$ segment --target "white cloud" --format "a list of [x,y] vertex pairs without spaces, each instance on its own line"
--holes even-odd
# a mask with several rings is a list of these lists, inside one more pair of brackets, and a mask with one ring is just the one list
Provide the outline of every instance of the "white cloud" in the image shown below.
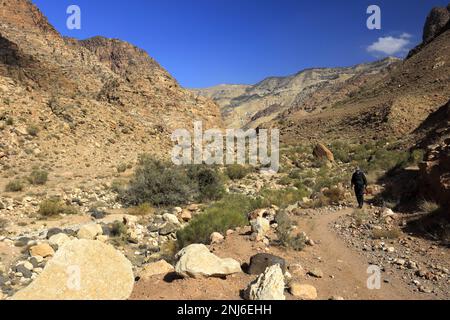
[[404,53],[408,51],[408,47],[412,41],[408,40],[413,36],[407,33],[404,33],[397,37],[390,36],[386,37],[381,37],[374,43],[367,47],[367,51],[371,53],[377,54],[394,55],[400,53]]

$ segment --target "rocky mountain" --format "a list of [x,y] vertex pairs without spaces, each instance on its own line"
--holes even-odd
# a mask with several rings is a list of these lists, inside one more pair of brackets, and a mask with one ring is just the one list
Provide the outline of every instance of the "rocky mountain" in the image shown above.
[[[313,140],[352,139],[365,140],[385,138],[404,140],[407,145],[411,146],[428,134],[425,130],[420,130],[423,122],[427,120],[429,116],[446,104],[450,95],[450,58],[448,54],[450,47],[450,31],[445,26],[435,33],[435,38],[424,42],[417,48],[412,51],[408,58],[393,65],[384,72],[361,81],[357,78],[349,79],[341,89],[334,90],[332,96],[328,93],[326,88],[317,90],[313,96],[330,97],[331,103],[323,103],[319,113],[305,115],[304,110],[295,107],[280,115],[273,121],[264,123],[263,127],[280,127],[284,142],[294,142],[300,139]],[[428,26],[429,19],[424,29],[434,29]],[[346,93],[348,86],[354,90]],[[321,99],[310,100],[313,104]]]
[[[335,89],[341,88],[350,82],[354,83],[375,75],[382,73],[400,60],[393,58],[388,58],[381,61],[342,68],[317,68],[307,69],[287,77],[269,77],[254,85],[220,85],[216,87],[194,90],[199,94],[213,99],[220,105],[226,125],[232,127],[255,127],[264,122],[272,120],[280,114],[292,108],[309,113],[317,111],[321,108],[322,98],[313,97],[318,90],[328,90],[330,99],[333,96]],[[350,87],[345,91],[351,91]]]
[[60,167],[81,168],[92,166],[99,170],[122,161],[130,161],[142,152],[149,152],[161,157],[169,157],[171,148],[170,134],[177,128],[191,128],[193,120],[202,120],[205,127],[218,127],[222,125],[218,106],[208,99],[196,96],[188,90],[181,88],[175,79],[144,51],[124,41],[99,37],[81,41],[62,37],[39,10],[29,0],[1,0],[0,43],[0,116],[1,120],[0,149],[2,165],[19,165],[33,162],[57,163]]

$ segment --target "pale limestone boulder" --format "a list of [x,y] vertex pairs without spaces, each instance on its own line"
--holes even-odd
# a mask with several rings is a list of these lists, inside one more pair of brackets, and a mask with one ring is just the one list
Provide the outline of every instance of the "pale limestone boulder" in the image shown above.
[[180,251],[176,256],[178,260],[175,270],[179,275],[186,278],[189,277],[195,278],[210,277],[222,277],[233,274],[242,272],[242,270],[239,262],[233,259],[229,258],[222,259],[211,253],[205,245],[201,244],[192,244]]
[[60,248],[55,255],[47,264],[44,270],[30,285],[13,296],[13,300],[124,300],[130,297],[134,285],[134,277],[130,261],[126,259],[124,255],[112,247],[99,241],[85,240],[72,240]]

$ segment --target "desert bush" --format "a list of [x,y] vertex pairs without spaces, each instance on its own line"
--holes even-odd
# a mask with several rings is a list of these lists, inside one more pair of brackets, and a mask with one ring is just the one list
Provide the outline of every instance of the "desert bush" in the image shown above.
[[128,228],[127,227],[124,223],[119,221],[116,221],[112,224],[111,229],[111,235],[114,237],[120,238],[127,237]]
[[287,248],[291,248],[297,251],[301,251],[305,246],[305,236],[302,234],[292,235],[292,227],[294,224],[285,211],[280,211],[275,218],[277,225],[278,225],[276,231],[277,238],[280,244],[281,245]]
[[237,164],[233,164],[226,167],[226,173],[228,177],[232,180],[239,180],[244,178],[250,173],[250,169],[242,165]]
[[124,173],[127,169],[128,168],[127,165],[128,164],[122,163],[120,164],[116,167],[117,172],[120,173]]
[[369,216],[369,214],[363,209],[355,209],[352,214],[352,216],[357,226],[361,226],[363,224],[368,220]]
[[211,205],[205,209],[203,214],[198,215],[191,221],[187,227],[177,232],[177,237],[180,248],[182,248],[193,243],[201,243],[208,244],[210,240],[210,235],[214,232],[219,232],[223,234],[228,230],[247,225],[248,223],[247,213],[261,206],[257,199],[256,200],[242,195],[232,194],[231,195],[227,195],[221,200]]
[[135,207],[129,208],[127,211],[128,214],[136,216],[143,216],[153,214],[155,213],[155,209],[149,204],[148,203],[144,203],[140,205]]
[[390,229],[376,229],[372,231],[372,237],[375,239],[395,239],[399,238],[401,234],[401,230],[397,228],[394,228]]
[[35,137],[37,136],[39,132],[39,128],[35,125],[31,124],[33,125],[29,125],[26,130],[27,130],[27,133],[31,136]]
[[5,190],[7,192],[19,192],[23,190],[24,189],[24,185],[22,181],[17,179],[12,181],[11,181],[6,185]]
[[265,189],[261,190],[260,195],[264,200],[268,206],[275,205],[281,208],[284,208],[301,200],[305,197],[309,196],[309,192],[305,188],[297,189],[289,188],[284,189],[275,190],[271,189]]
[[44,170],[33,170],[28,178],[28,180],[31,184],[36,185],[45,185],[48,180],[48,172]]
[[8,226],[9,222],[8,220],[4,218],[0,218],[0,233],[4,232],[5,231],[7,226]]
[[112,181],[110,189],[114,192],[119,193],[123,192],[127,185],[127,181],[120,179],[116,179]]
[[337,186],[335,186],[328,189],[323,192],[324,196],[328,198],[330,204],[338,204],[343,200],[345,199],[345,189]]
[[224,184],[223,179],[220,174],[216,167],[207,167],[203,165],[196,165],[188,167],[187,172],[189,178],[196,183],[197,191],[196,200],[201,202],[206,201],[211,201],[218,200],[222,198],[225,192]]
[[425,200],[420,203],[419,207],[422,212],[425,213],[429,214],[434,213],[440,210],[440,208],[439,204],[435,203],[436,202],[430,201]]
[[41,202],[40,205],[38,212],[41,216],[49,217],[54,216],[61,214],[71,215],[74,214],[78,214],[79,212],[75,207],[68,205],[67,205],[60,200],[58,199],[48,199]]
[[154,206],[159,206],[180,205],[185,204],[191,200],[195,194],[195,185],[189,178],[184,168],[165,163],[147,156],[142,156],[133,178],[127,188],[119,191],[119,199],[126,205],[133,206],[137,206],[144,203],[148,203]]

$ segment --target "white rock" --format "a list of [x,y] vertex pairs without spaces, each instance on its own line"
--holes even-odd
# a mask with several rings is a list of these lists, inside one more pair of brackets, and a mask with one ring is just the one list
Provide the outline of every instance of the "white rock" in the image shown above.
[[131,263],[118,251],[111,246],[102,243],[98,241],[84,240],[74,240],[67,243],[57,251],[53,259],[48,262],[45,268],[30,285],[13,296],[13,300],[124,300],[130,297],[134,284],[134,277]]
[[49,244],[53,246],[54,245],[56,245],[58,248],[62,246],[70,240],[69,236],[64,233],[58,233],[60,234],[53,235],[49,240]]
[[285,288],[285,281],[281,267],[277,264],[267,268],[265,272],[258,277],[255,282],[251,283],[247,290],[248,300],[285,300],[284,290]]
[[91,240],[95,240],[97,236],[102,235],[103,233],[102,227],[98,224],[92,223],[93,224],[88,224],[81,227],[78,232],[76,236],[80,239]]
[[211,244],[216,244],[220,243],[224,241],[224,236],[221,234],[217,232],[213,232],[210,237]]
[[236,273],[242,272],[239,262],[230,258],[222,259],[211,253],[205,245],[201,244],[192,244],[180,251],[176,256],[178,263],[176,264],[175,271],[181,276],[186,278],[189,277],[195,278],[208,277],[221,277]]

